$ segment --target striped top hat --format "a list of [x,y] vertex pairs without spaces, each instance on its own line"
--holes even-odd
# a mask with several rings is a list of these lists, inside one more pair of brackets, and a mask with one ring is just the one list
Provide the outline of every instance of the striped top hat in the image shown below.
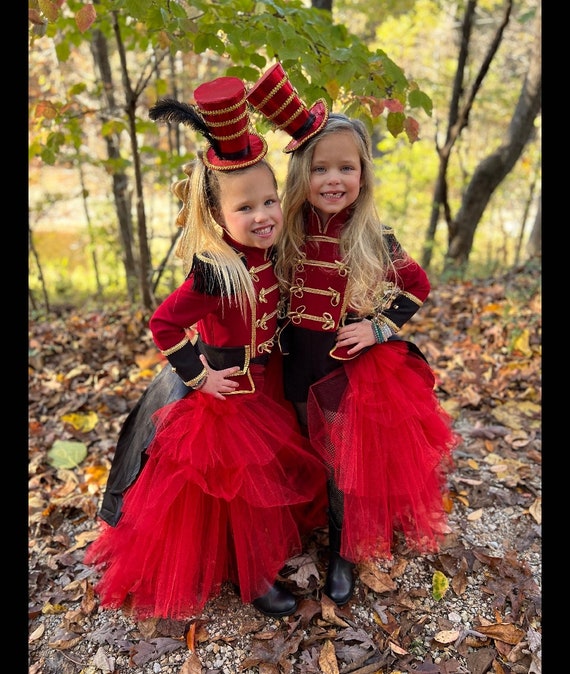
[[203,135],[211,145],[201,157],[204,164],[210,169],[228,171],[247,167],[260,161],[267,154],[267,145],[265,139],[251,131],[246,99],[246,91],[244,81],[234,77],[221,77],[196,87],[194,92],[195,106],[166,98],[159,101],[148,111],[152,120],[159,121],[176,122],[186,124]]
[[321,130],[327,122],[329,112],[325,99],[318,99],[310,109],[306,107],[291,84],[288,77],[280,63],[276,63],[269,69],[247,93],[247,100],[253,107],[264,115],[279,129],[283,130],[293,138],[285,148],[284,152],[289,153],[295,150]]

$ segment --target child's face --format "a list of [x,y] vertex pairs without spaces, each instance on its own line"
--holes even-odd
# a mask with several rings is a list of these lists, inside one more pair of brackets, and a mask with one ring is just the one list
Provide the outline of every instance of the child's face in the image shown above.
[[350,131],[342,131],[325,137],[316,143],[311,166],[309,202],[314,206],[320,217],[322,222],[326,222],[332,215],[351,205],[358,197],[361,185],[361,163],[357,145]]
[[257,164],[245,171],[234,174],[228,172],[220,175],[221,201],[221,223],[235,241],[245,246],[267,249],[274,244],[283,227],[283,217],[279,199],[270,170],[265,165]]

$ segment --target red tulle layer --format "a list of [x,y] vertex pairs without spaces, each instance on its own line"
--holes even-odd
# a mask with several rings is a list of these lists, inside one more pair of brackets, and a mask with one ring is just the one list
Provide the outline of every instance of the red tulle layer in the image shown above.
[[302,537],[312,529],[326,523],[326,473],[322,462],[299,433],[293,413],[259,390],[261,382],[257,379],[257,393],[228,396],[223,402],[199,391],[161,409],[156,415],[157,433],[148,450],[149,458],[141,474],[125,495],[121,519],[115,528],[103,524],[103,532],[86,552],[86,563],[102,564],[102,577],[96,587],[103,607],[118,608],[127,604],[138,617],[160,616],[182,619],[199,613],[209,599],[217,595],[226,580],[238,585],[242,601],[249,602],[267,591],[267,582],[272,583],[287,560],[302,551]]
[[341,556],[355,562],[375,557],[389,558],[395,529],[402,531],[411,547],[423,552],[436,550],[447,527],[443,499],[446,474],[452,466],[451,452],[460,439],[451,429],[451,419],[440,405],[433,389],[434,379],[433,372],[424,360],[409,350],[405,342],[394,341],[379,345],[325,377],[311,387],[308,403],[309,426],[312,443],[333,470],[335,482],[344,495],[344,519],[341,542]]

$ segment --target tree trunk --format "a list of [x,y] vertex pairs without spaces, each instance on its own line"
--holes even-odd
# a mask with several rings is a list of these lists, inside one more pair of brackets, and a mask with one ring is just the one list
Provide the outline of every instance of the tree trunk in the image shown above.
[[538,207],[533,226],[527,245],[527,254],[529,259],[541,257],[541,194],[538,200]]
[[531,184],[527,199],[526,200],[520,228],[515,251],[514,267],[518,267],[521,259],[521,255],[528,217],[534,202],[534,195],[537,184],[539,180],[539,166],[538,166]]
[[512,169],[534,131],[534,122],[541,108],[542,63],[541,58],[541,15],[539,6],[535,19],[536,31],[529,66],[523,87],[512,119],[506,134],[506,141],[497,150],[480,162],[464,194],[460,208],[455,219],[453,234],[450,238],[444,266],[445,271],[465,272],[478,223],[496,188]]
[[[136,297],[137,279],[138,278],[136,260],[134,254],[132,218],[128,176],[122,172],[112,172],[112,187],[116,212],[118,220],[129,301],[133,303]],[[94,29],[91,50],[96,67],[99,71],[103,86],[103,93],[105,104],[101,106],[102,123],[117,116],[111,67],[106,38],[102,32]],[[116,134],[105,134],[104,139],[106,143],[108,158],[117,162],[121,158],[120,149],[120,140]]]
[[[448,124],[445,142],[442,147],[436,146],[440,162],[435,185],[429,224],[422,256],[422,266],[428,270],[431,261],[436,230],[442,209],[449,229],[454,227],[448,199],[447,171],[452,150],[463,129],[467,126],[470,112],[480,87],[501,42],[504,29],[508,23],[512,5],[512,0],[507,3],[501,23],[497,30],[477,75],[470,90],[465,96],[464,103],[460,105],[465,87],[464,82],[466,65],[468,60],[471,37],[477,3],[477,0],[469,0],[466,6],[461,26],[461,38],[456,71],[453,84],[448,116]],[[452,238],[451,230],[447,238]]]
[[[50,312],[49,298],[42,268],[40,262],[39,255],[34,245],[31,226],[28,220],[28,238],[29,250],[32,254],[36,263],[38,272],[38,276],[40,283],[44,303],[45,311]],[[37,304],[30,287],[28,291],[28,296],[33,309],[37,310]]]
[[88,192],[86,184],[86,179],[84,167],[82,162],[78,160],[78,170],[82,196],[82,201],[89,240],[89,249],[91,256],[95,278],[98,298],[102,300],[103,294],[103,287],[99,270],[98,258],[96,252],[96,239],[90,213],[87,196]]
[[135,90],[131,85],[126,57],[125,47],[122,38],[117,13],[113,11],[113,27],[121,66],[122,80],[125,98],[125,108],[129,124],[129,135],[131,147],[131,154],[135,177],[135,188],[139,261],[139,273],[138,278],[142,304],[145,309],[151,310],[156,307],[152,290],[152,264],[147,234],[142,175],[141,160],[138,144],[136,125],[136,107],[139,95],[146,85],[144,78],[139,83],[140,89]]
[[461,24],[461,40],[449,106],[449,110],[445,142],[442,147],[436,146],[437,153],[439,157],[439,167],[435,183],[429,224],[422,256],[422,266],[428,269],[431,263],[435,234],[442,208],[448,225],[452,220],[447,194],[447,170],[452,150],[462,131],[467,125],[473,102],[498,46],[496,36],[491,48],[488,53],[471,89],[461,108],[460,103],[464,88],[465,68],[469,54],[469,50],[477,0],[468,0]]

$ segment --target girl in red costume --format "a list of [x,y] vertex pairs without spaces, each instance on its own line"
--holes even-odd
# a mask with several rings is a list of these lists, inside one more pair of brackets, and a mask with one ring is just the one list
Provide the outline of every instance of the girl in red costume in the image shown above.
[[301,425],[307,429],[313,447],[320,453],[329,469],[328,490],[330,558],[324,590],[339,606],[347,602],[354,592],[353,564],[372,558],[390,557],[395,529],[403,532],[409,545],[426,552],[435,550],[447,527],[442,495],[446,471],[451,467],[451,452],[458,439],[451,429],[451,420],[440,406],[434,392],[435,376],[417,346],[396,336],[399,330],[420,309],[431,288],[424,270],[402,249],[392,229],[382,224],[377,213],[373,194],[374,170],[370,137],[363,123],[340,114],[329,114],[325,102],[320,100],[308,110],[295,94],[281,66],[277,63],[248,93],[249,102],[293,138],[284,150],[291,153],[283,199],[284,225],[276,270],[289,293],[288,323],[279,337],[284,357],[284,380],[286,397],[293,402]]
[[[127,606],[140,618],[153,616],[183,619],[200,612],[227,580],[237,585],[243,602],[250,602],[268,617],[291,615],[297,609],[297,598],[275,579],[288,558],[302,551],[302,535],[327,520],[318,510],[326,498],[326,471],[301,434],[291,404],[269,393],[277,389],[272,374],[281,371],[269,366],[282,306],[280,290],[274,271],[275,244],[282,229],[282,214],[274,173],[264,159],[268,147],[263,138],[250,132],[243,81],[226,76],[200,86],[195,92],[196,107],[166,98],[150,110],[151,119],[187,124],[204,135],[212,146],[184,169],[188,177],[174,185],[173,191],[184,203],[178,222],[185,228],[177,252],[183,259],[188,278],[156,309],[149,323],[155,342],[185,386],[187,394],[159,408],[153,418],[155,430],[139,475],[128,477],[119,517],[107,518],[114,526],[103,523],[103,532],[87,551],[86,562],[101,565],[102,577],[97,586],[103,608]],[[122,455],[118,462],[133,462]],[[125,473],[125,465],[112,474]]]

